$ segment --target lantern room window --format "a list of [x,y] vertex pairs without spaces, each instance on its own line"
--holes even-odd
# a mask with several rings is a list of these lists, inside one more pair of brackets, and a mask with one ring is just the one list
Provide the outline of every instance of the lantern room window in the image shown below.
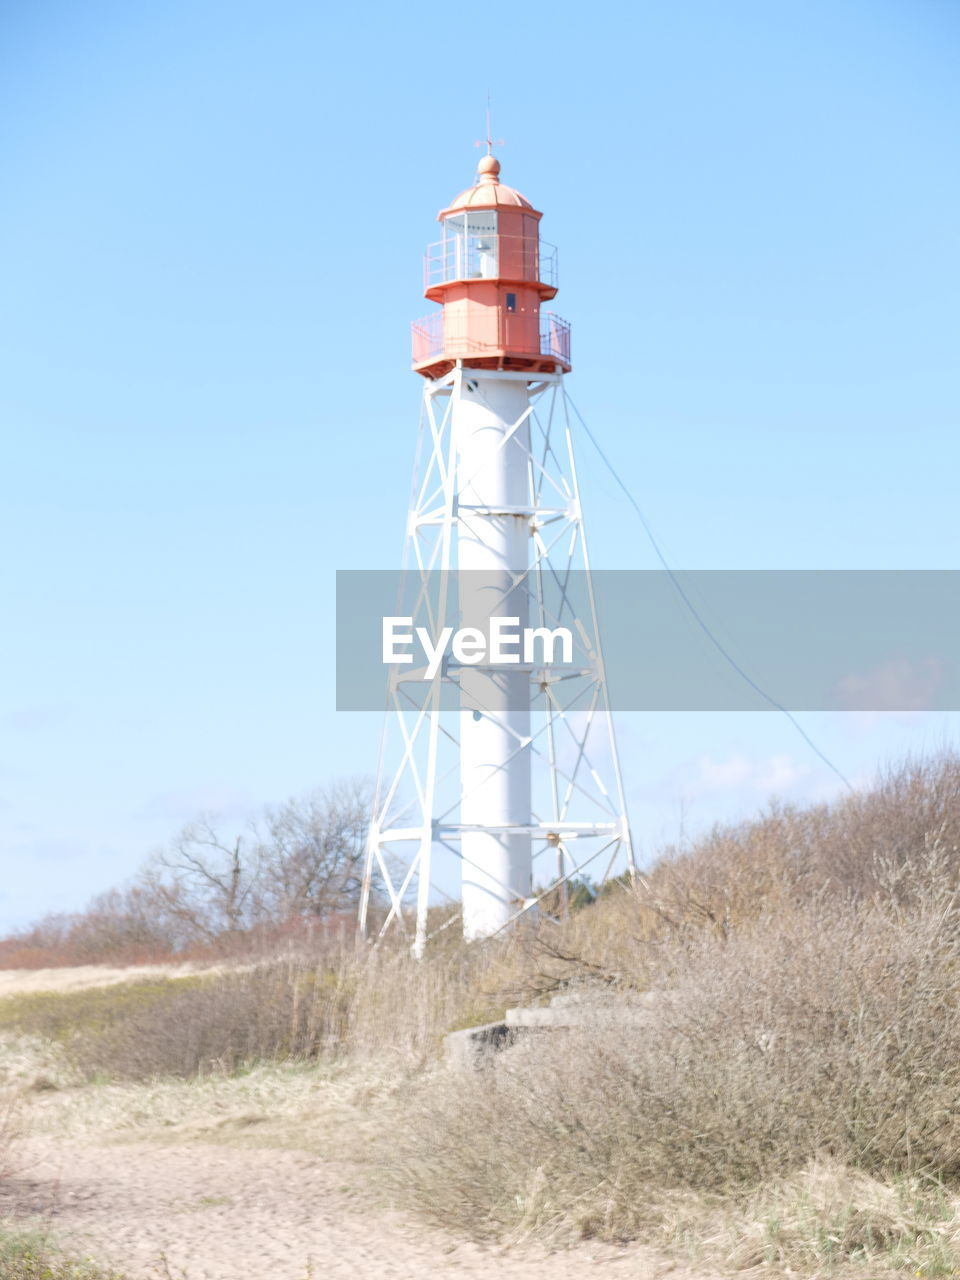
[[498,276],[499,246],[497,228],[497,214],[495,210],[479,210],[453,214],[443,219],[444,238],[443,243],[444,275],[446,280],[465,279],[492,279]]

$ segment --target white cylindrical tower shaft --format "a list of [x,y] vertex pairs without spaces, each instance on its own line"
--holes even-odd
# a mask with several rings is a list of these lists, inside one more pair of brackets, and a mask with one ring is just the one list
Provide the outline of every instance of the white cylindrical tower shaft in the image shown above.
[[[462,709],[460,714],[462,899],[465,937],[485,937],[505,926],[532,892],[530,832],[503,830],[531,825],[530,683],[521,648],[510,648],[517,662],[466,667],[461,671]],[[465,368],[454,391],[453,422],[458,458],[458,555],[461,625],[489,634],[491,616],[517,618],[519,631],[527,625],[527,579],[514,586],[516,578],[528,571],[530,550],[529,495],[529,398],[526,380],[492,371]]]

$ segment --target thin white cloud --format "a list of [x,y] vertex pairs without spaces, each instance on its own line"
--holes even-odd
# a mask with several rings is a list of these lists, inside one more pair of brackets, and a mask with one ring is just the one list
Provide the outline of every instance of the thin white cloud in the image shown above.
[[794,789],[809,778],[812,771],[808,766],[800,764],[789,755],[782,753],[754,759],[739,753],[719,759],[709,754],[702,754],[695,763],[693,775],[687,777],[685,789],[698,795],[730,791],[745,792],[760,796],[783,793]]
[[943,660],[935,656],[928,656],[918,660],[899,658],[878,664],[862,672],[850,673],[838,682],[835,689],[838,705],[845,710],[872,713],[887,711],[916,713],[935,708],[938,693],[943,684],[945,671]]

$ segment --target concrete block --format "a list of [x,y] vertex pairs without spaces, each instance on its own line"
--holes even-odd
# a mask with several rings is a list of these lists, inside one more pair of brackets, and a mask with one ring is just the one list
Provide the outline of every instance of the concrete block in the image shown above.
[[491,1023],[450,1033],[444,1038],[445,1059],[449,1064],[459,1069],[475,1069],[490,1064],[498,1053],[512,1047],[521,1039],[525,1041],[545,1032],[590,1028],[603,1029],[654,1027],[655,1011],[665,993],[656,992],[636,993],[612,992],[608,989],[585,987],[557,994],[548,1007],[521,1007],[507,1010],[503,1022]]
[[568,1027],[579,1025],[579,1019],[575,1011],[545,1007],[522,1007],[507,1010],[505,1016],[506,1025],[511,1028],[543,1028]]
[[447,1063],[459,1069],[477,1069],[490,1061],[495,1054],[511,1046],[516,1041],[517,1031],[503,1022],[480,1025],[449,1033],[444,1038],[444,1055]]
[[595,987],[585,986],[561,992],[551,997],[550,1008],[602,1008],[606,1007],[621,1008],[652,1008],[662,1001],[663,993],[658,991],[634,992],[621,991],[607,987]]
[[634,1026],[649,1024],[653,1007],[647,1002],[637,1003],[620,1000],[592,1001],[585,1000],[579,1001],[567,1000],[559,1001],[555,998],[549,1007],[515,1008],[506,1010],[505,1020],[508,1027],[525,1028],[566,1028]]

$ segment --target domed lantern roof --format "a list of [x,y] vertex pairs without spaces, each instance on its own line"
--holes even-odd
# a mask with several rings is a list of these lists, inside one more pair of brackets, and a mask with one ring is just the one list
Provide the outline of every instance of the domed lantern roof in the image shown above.
[[527,199],[516,190],[500,182],[499,175],[501,168],[500,163],[491,153],[482,157],[478,165],[476,183],[456,197],[454,201],[439,214],[440,219],[459,210],[480,209],[517,208],[527,210],[540,216]]

